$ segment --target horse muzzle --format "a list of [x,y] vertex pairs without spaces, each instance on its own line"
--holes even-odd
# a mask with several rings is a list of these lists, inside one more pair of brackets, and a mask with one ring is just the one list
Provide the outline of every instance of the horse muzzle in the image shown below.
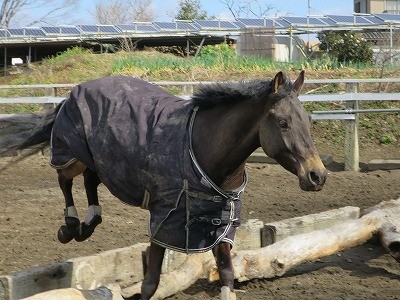
[[299,176],[299,184],[301,189],[307,191],[321,191],[326,181],[327,175],[327,171],[324,167],[323,169],[315,169],[310,171],[306,173],[302,176]]

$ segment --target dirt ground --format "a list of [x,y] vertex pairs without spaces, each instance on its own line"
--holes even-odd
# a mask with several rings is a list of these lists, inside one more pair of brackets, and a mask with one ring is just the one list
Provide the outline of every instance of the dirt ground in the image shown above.
[[[0,172],[0,274],[9,274],[35,266],[48,264],[74,257],[90,255],[102,251],[148,241],[147,232],[147,211],[125,205],[116,199],[102,186],[100,192],[100,200],[103,207],[103,222],[89,240],[79,243],[74,241],[66,245],[60,244],[56,237],[57,230],[63,223],[63,198],[59,189],[55,172],[48,164],[48,157],[35,155]],[[256,280],[236,284],[238,299],[326,299],[382,299],[389,300],[400,299],[400,264],[386,254],[380,244],[375,239],[361,246],[320,260],[298,266],[282,277],[269,280]],[[341,171],[343,165],[339,162],[334,162],[330,167],[329,177],[323,191],[316,193],[301,191],[296,178],[277,165],[257,164],[248,164],[249,184],[245,195],[243,219],[256,218],[266,222],[275,221],[350,205],[366,208],[383,201],[400,197],[400,170],[365,172],[353,172]],[[191,288],[170,298],[172,299],[219,299],[219,285],[201,280]],[[82,180],[75,180],[74,190],[77,206],[83,217],[86,212]],[[400,157],[400,149],[387,149],[382,152],[369,151],[364,157],[364,161],[374,158]],[[9,162],[11,158],[2,158],[0,162],[0,168]]]

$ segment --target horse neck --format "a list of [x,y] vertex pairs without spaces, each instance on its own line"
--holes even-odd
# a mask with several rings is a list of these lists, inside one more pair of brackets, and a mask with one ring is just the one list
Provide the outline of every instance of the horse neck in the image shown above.
[[246,159],[260,146],[259,135],[259,120],[264,109],[263,103],[247,103],[239,102],[215,106],[211,109],[203,110],[199,110],[194,123],[193,132],[193,151],[200,165],[207,175],[220,187],[226,190],[232,190],[242,185]]

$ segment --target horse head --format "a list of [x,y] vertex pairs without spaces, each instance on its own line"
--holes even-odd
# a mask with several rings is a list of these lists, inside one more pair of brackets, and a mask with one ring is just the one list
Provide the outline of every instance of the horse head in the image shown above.
[[304,71],[302,71],[294,83],[280,71],[270,83],[270,92],[264,114],[260,121],[260,142],[263,149],[268,156],[273,158],[287,170],[298,176],[301,189],[308,191],[318,191],[322,189],[327,177],[327,172],[319,156],[310,134],[311,120],[310,116],[306,111],[298,98],[299,93],[304,83]]

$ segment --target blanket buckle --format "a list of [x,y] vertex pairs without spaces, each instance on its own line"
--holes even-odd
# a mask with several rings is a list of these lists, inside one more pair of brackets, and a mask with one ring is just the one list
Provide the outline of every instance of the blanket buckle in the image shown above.
[[211,221],[212,225],[218,226],[221,225],[221,219],[217,218],[213,218]]

